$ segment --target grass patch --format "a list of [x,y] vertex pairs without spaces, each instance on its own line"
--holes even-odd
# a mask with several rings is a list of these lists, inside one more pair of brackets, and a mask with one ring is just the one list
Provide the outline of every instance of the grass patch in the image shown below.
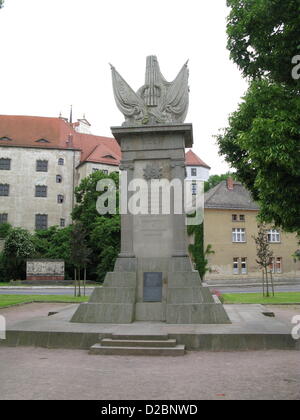
[[231,304],[241,304],[245,303],[250,304],[284,304],[289,303],[296,304],[300,304],[300,292],[282,292],[276,293],[275,291],[275,296],[270,296],[269,298],[263,297],[261,293],[251,293],[229,294],[224,294],[222,295],[224,299],[224,303]]
[[89,296],[83,297],[79,297],[59,295],[1,295],[0,293],[0,307],[6,307],[18,304],[37,302],[49,303],[53,302],[62,303],[78,303],[85,302],[89,300]]

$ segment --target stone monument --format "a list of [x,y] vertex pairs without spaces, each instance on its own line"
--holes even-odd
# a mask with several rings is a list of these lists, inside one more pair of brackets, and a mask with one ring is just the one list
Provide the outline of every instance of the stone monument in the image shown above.
[[[202,285],[198,272],[193,270],[188,253],[186,226],[186,217],[183,204],[184,194],[175,197],[175,187],[170,189],[170,212],[162,213],[162,206],[148,186],[154,185],[154,181],[166,180],[170,183],[175,180],[184,186],[185,172],[185,147],[192,147],[193,141],[192,124],[183,124],[188,110],[189,95],[187,62],[173,82],[167,82],[161,74],[156,56],[151,56],[147,58],[145,85],[135,93],[112,65],[113,88],[117,106],[126,118],[122,127],[113,127],[112,132],[121,147],[122,153],[121,171],[126,174],[126,181],[121,187],[121,193],[127,192],[126,205],[135,194],[129,186],[136,180],[143,180],[144,205],[148,211],[137,213],[128,211],[121,215],[121,252],[116,262],[114,271],[107,274],[102,288],[95,288],[88,303],[81,304],[73,316],[71,322],[127,324],[136,321],[161,321],[171,324],[210,324],[231,323],[221,303],[215,300],[208,288]],[[182,211],[178,212],[175,208],[181,200]],[[151,211],[154,207],[160,211]]]

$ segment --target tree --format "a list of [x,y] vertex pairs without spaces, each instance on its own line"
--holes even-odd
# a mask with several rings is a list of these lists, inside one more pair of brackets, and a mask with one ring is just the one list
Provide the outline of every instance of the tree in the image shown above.
[[75,297],[76,295],[76,281],[78,281],[78,296],[81,296],[81,289],[80,285],[81,277],[80,273],[82,268],[84,269],[84,296],[85,294],[86,267],[90,260],[89,259],[92,251],[88,248],[87,241],[87,232],[85,228],[82,223],[78,222],[74,226],[71,232],[71,260],[73,264],[76,268],[75,275]]
[[22,278],[25,278],[25,265],[26,259],[34,257],[35,251],[32,235],[24,229],[20,228],[13,228],[7,237],[5,242],[3,254],[6,259],[6,263],[7,269],[11,276],[14,280]]
[[[74,222],[81,222],[85,228],[87,233],[86,239],[88,247],[92,250],[89,258],[90,262],[88,269],[88,274],[90,279],[96,279],[102,281],[107,271],[112,271],[120,248],[120,217],[117,210],[117,214],[100,215],[97,211],[96,206],[97,199],[103,193],[97,191],[96,188],[98,181],[107,178],[114,180],[117,190],[119,185],[119,173],[113,173],[108,176],[98,171],[83,179],[75,191],[77,203],[73,211],[72,215]],[[118,189],[117,191],[117,208],[118,206]]]
[[252,193],[254,199],[259,201],[261,219],[282,227],[285,231],[300,232],[300,97],[296,96],[292,90],[265,80],[263,81],[253,82],[239,109],[230,116],[230,126],[217,139],[221,153],[236,170],[237,177]]
[[209,181],[205,181],[204,186],[204,192],[206,192],[208,191],[217,185],[221,182],[226,180],[230,177],[235,179],[236,175],[233,173],[227,172],[226,174],[216,175],[211,175],[208,180]]
[[260,203],[260,220],[274,224],[287,231],[300,233],[300,119],[299,115],[300,105],[300,81],[292,79],[292,57],[299,53],[300,25],[300,5],[298,1],[290,0],[283,2],[279,0],[228,0],[227,4],[231,9],[228,19],[228,46],[233,60],[241,69],[246,77],[250,78],[250,87],[237,111],[231,115],[228,128],[217,137],[220,152],[236,171],[238,179],[251,191],[253,198]]
[[252,79],[256,79],[268,76],[272,80],[279,83],[283,82],[290,86],[299,88],[299,82],[295,80],[291,77],[291,70],[292,66],[291,61],[294,56],[300,54],[300,3],[296,0],[227,0],[227,4],[231,9],[228,18],[227,30],[228,38],[228,42],[227,46],[231,54],[231,58],[239,67],[242,71],[244,76]]
[[12,226],[8,223],[3,223],[1,224],[0,225],[0,239],[5,239],[8,235],[10,232],[12,228]]
[[62,229],[56,226],[52,226],[46,230],[37,230],[33,236],[33,241],[35,249],[35,258],[58,259],[63,259],[65,262],[65,275],[66,279],[73,279],[73,266],[70,261],[71,249],[70,237],[70,233],[74,227],[71,225]]
[[197,272],[198,271],[202,281],[204,280],[206,274],[209,270],[207,257],[210,255],[216,253],[212,249],[212,245],[208,244],[205,250],[204,248],[204,225],[203,223],[199,225],[192,225],[188,226],[188,235],[190,236],[194,235],[194,244],[189,244],[189,251],[192,255],[192,257],[196,267]]
[[[268,230],[264,224],[259,225],[258,235],[257,237],[253,236],[254,241],[255,240],[257,252],[257,259],[256,261],[262,270],[263,282],[263,296],[270,297],[269,290],[269,267],[273,257],[273,252],[270,247],[268,239]],[[274,297],[274,288],[272,274],[271,275],[271,280],[273,295]],[[266,294],[265,291],[265,284],[266,286]]]
[[4,4],[4,0],[0,0],[0,10],[2,8]]

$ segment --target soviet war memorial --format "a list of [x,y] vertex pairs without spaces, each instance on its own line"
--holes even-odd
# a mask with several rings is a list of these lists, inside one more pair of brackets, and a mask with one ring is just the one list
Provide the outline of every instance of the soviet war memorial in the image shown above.
[[[95,1],[45,0],[43,7],[33,0],[21,5],[15,0],[0,1],[0,29],[4,34],[16,19],[16,33],[22,33],[25,24],[20,16],[29,14],[23,38],[7,35],[2,55],[15,71],[2,70],[3,96],[0,113],[0,400],[98,400],[97,410],[89,405],[90,414],[134,416],[201,413],[200,400],[300,399],[300,297],[300,163],[298,107],[299,103],[299,2],[227,0],[217,5],[164,1],[158,13],[134,0],[130,6],[116,0],[105,5]],[[21,71],[11,52],[16,46],[27,64]],[[67,49],[68,29],[76,27]],[[99,57],[98,39],[106,39]],[[217,69],[213,61],[218,53],[221,58]],[[57,33],[51,28],[55,16]],[[40,40],[32,28],[41,30]],[[151,21],[152,31],[143,30]],[[37,70],[43,63],[43,77]],[[114,17],[113,31],[109,24]]]

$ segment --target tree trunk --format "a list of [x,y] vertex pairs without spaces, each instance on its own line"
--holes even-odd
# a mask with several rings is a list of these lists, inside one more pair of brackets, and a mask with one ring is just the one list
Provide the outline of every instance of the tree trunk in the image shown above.
[[78,274],[79,272],[78,277],[78,297],[81,297],[81,288],[80,281],[81,283],[80,274],[81,276],[80,270],[81,272],[80,267],[78,267]]
[[84,267],[84,296],[86,296],[86,267]]
[[263,269],[262,272],[262,279],[263,293],[263,297],[265,297],[265,274]]
[[269,291],[269,287],[268,274],[268,267],[265,267],[266,283],[266,296],[269,297],[270,297]]
[[272,292],[274,298],[275,295],[274,288],[273,275],[271,271],[270,275],[271,273],[271,278]]
[[76,298],[77,294],[77,286],[76,288],[77,284],[76,284],[77,282],[77,274],[76,270],[77,271],[75,267],[74,270],[74,295]]

